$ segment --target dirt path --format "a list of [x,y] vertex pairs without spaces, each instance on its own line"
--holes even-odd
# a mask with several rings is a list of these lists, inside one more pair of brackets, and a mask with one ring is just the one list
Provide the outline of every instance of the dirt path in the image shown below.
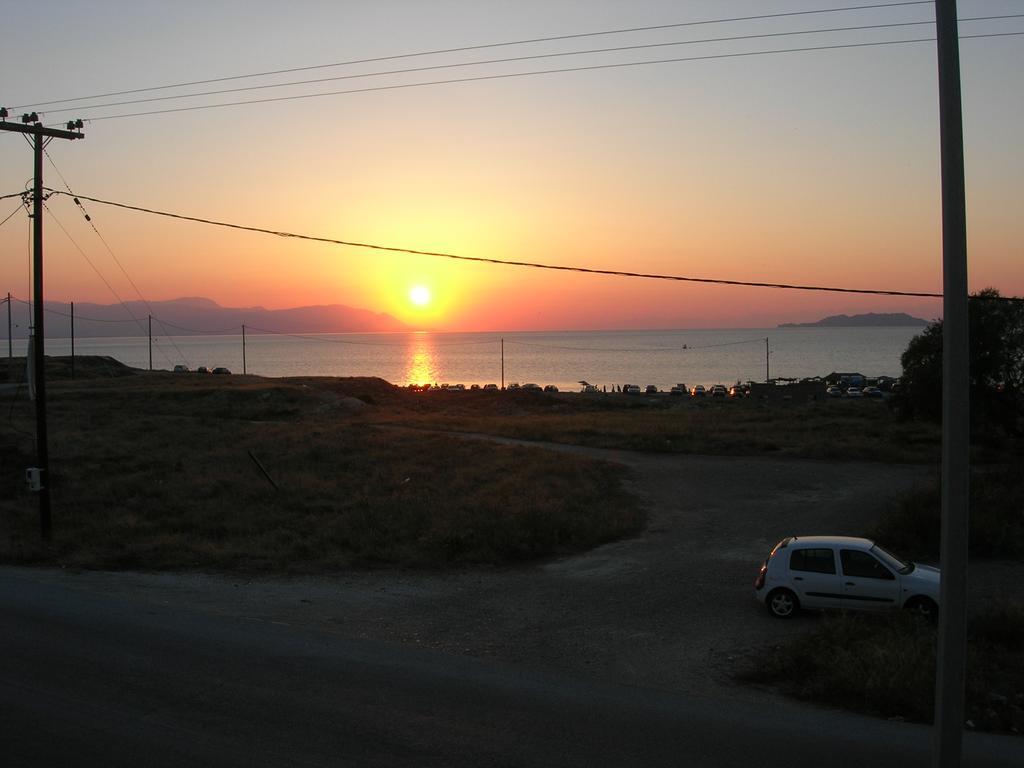
[[[405,571],[353,572],[321,577],[240,579],[217,575],[32,571],[34,578],[60,581],[81,589],[128,593],[158,603],[184,602],[193,607],[254,620],[317,627],[346,636],[431,647],[450,653],[490,658],[633,685],[752,699],[766,695],[734,684],[729,675],[746,655],[762,654],[818,619],[812,614],[787,623],[774,620],[751,596],[757,566],[775,542],[788,534],[860,534],[896,494],[924,480],[928,469],[918,466],[705,456],[657,455],[549,444],[540,446],[622,463],[631,468],[630,489],[641,497],[649,510],[649,526],[639,535],[583,554],[516,568],[477,569],[440,573]],[[989,563],[972,570],[971,583],[976,598],[1010,587],[1021,591],[1024,573],[1020,563]]]

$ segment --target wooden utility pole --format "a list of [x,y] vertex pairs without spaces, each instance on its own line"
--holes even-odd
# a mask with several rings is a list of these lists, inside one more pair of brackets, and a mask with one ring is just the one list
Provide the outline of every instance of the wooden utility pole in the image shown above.
[[246,335],[245,324],[242,324],[242,348],[243,370],[243,375],[247,374],[246,357]]
[[961,764],[964,718],[969,497],[969,354],[966,213],[961,91],[958,38],[957,7],[955,0],[935,0],[936,20],[940,133],[943,262],[943,332],[941,530],[940,561],[942,572],[940,599],[933,758],[934,768],[954,768]]
[[151,372],[153,368],[152,359],[152,316],[148,314],[148,349],[149,361],[148,368]]
[[766,384],[770,384],[770,361],[769,339],[767,336],[765,339],[766,369]]
[[6,301],[7,305],[8,333],[9,359],[9,370],[13,371],[13,349],[11,303],[12,301],[10,292],[8,292]]
[[43,150],[50,140],[57,138],[73,140],[84,138],[81,120],[68,122],[66,130],[43,127],[36,112],[21,115],[21,123],[10,123],[6,121],[8,110],[0,107],[0,130],[18,132],[31,136],[34,156],[33,223],[33,288],[34,314],[33,351],[35,362],[33,373],[36,409],[37,466],[30,471],[31,487],[39,493],[40,511],[40,530],[43,540],[48,541],[51,536],[51,516],[49,486],[49,467],[46,412],[43,257]]
[[75,340],[74,317],[74,302],[70,302],[70,327],[71,349],[71,377],[73,381],[75,378]]

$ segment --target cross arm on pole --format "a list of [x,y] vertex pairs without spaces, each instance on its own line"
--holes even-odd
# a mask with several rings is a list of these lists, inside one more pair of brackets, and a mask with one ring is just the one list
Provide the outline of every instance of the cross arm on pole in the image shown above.
[[71,140],[84,138],[86,134],[76,131],[72,131],[45,127],[37,124],[29,125],[18,123],[4,121],[0,121],[0,130],[19,132],[24,134],[39,135],[54,138],[71,139]]

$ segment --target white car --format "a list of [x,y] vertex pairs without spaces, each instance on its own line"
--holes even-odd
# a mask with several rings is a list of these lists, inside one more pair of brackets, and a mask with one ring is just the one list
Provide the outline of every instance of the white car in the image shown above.
[[839,536],[786,537],[776,545],[762,565],[754,584],[756,600],[765,604],[771,613],[778,618],[789,618],[802,609],[884,610],[894,608],[904,608],[926,616],[936,616],[939,604],[940,570],[930,566],[904,562],[868,539]]

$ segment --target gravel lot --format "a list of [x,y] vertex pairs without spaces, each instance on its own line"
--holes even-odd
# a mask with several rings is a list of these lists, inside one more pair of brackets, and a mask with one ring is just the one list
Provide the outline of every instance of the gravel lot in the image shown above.
[[[344,636],[412,644],[619,683],[728,697],[757,698],[767,694],[733,683],[730,673],[818,620],[812,613],[787,623],[775,620],[752,598],[756,569],[775,542],[787,535],[836,534],[859,535],[896,495],[928,477],[928,467],[753,458],[652,455],[544,443],[544,450],[567,451],[625,464],[632,469],[631,488],[649,509],[648,527],[639,536],[578,555],[512,568],[479,568],[441,572],[398,570],[342,573],[309,578],[243,579],[216,574],[78,572],[24,569],[35,579],[60,582],[78,589],[122,594],[161,604],[180,604],[255,621],[315,627]],[[1024,563],[986,562],[972,566],[970,581],[974,601],[1013,589],[1024,599]]]
[[[860,534],[894,496],[926,478],[928,467],[774,459],[643,454],[547,444],[548,449],[570,451],[629,465],[632,470],[631,489],[643,499],[649,510],[649,525],[642,534],[586,553],[526,566],[433,573],[410,571],[356,572],[317,577],[241,579],[223,575],[71,572],[20,569],[38,579],[59,581],[79,589],[129,594],[159,604],[180,604],[246,619],[318,627],[341,635],[416,645],[633,685],[729,697],[760,699],[767,694],[734,684],[729,674],[748,657],[767,652],[788,636],[803,631],[818,618],[812,614],[787,622],[775,620],[751,596],[757,567],[776,541],[790,534]],[[970,574],[974,599],[1024,585],[1024,564],[997,562],[976,565]]]

